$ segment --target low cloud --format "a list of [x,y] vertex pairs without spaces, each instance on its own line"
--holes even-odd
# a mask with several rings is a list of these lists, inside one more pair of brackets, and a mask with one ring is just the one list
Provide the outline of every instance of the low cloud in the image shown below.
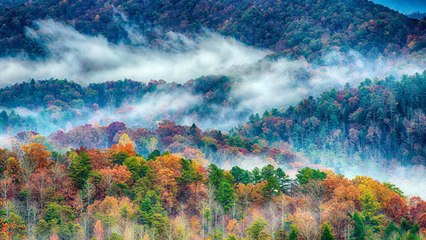
[[180,116],[184,112],[199,101],[199,97],[183,90],[177,90],[173,92],[155,92],[145,95],[138,103],[132,104],[126,104],[119,108],[109,108],[97,110],[89,119],[89,123],[98,123],[107,124],[119,120],[126,123],[131,126],[155,127],[155,123],[160,119],[172,119],[177,117],[175,116]]
[[416,58],[407,56],[391,58],[380,57],[373,59],[369,59],[354,51],[349,51],[348,53],[336,52],[332,52],[322,58],[322,64],[312,64],[303,59],[297,60],[280,59],[276,60],[264,60],[254,64],[243,66],[230,72],[230,75],[241,80],[235,84],[234,96],[238,98],[243,99],[242,103],[244,107],[249,107],[256,112],[262,112],[268,109],[286,107],[297,102],[310,95],[317,96],[322,92],[332,88],[342,88],[347,82],[354,86],[367,78],[371,79],[392,76],[398,79],[403,75],[411,75],[425,70],[426,63],[424,57]]
[[168,50],[142,47],[134,47],[122,44],[113,44],[109,42],[102,36],[88,36],[81,34],[72,28],[50,20],[36,22],[37,29],[27,29],[27,36],[46,48],[49,56],[43,60],[31,60],[23,56],[11,58],[4,58],[0,60],[0,67],[2,71],[0,78],[0,83],[4,85],[23,81],[31,78],[38,79],[47,79],[51,78],[68,79],[84,84],[95,82],[111,81],[126,78],[141,81],[148,81],[152,79],[164,79],[171,82],[184,82],[190,79],[209,74],[224,74],[229,67],[252,63],[261,59],[270,52],[256,49],[245,45],[230,38],[226,38],[214,33],[207,32],[202,36],[197,36],[191,39],[181,34],[170,32],[166,34],[164,45],[168,45]]
[[14,138],[12,136],[8,135],[0,135],[0,148],[3,148],[12,149]]
[[[242,116],[239,114],[228,114],[230,111],[260,113],[271,108],[284,108],[310,95],[315,96],[332,87],[338,88],[347,83],[355,85],[366,78],[381,78],[392,75],[398,78],[404,74],[411,74],[424,71],[426,64],[424,56],[418,58],[407,56],[388,58],[381,57],[369,59],[354,51],[350,51],[346,53],[332,52],[321,59],[322,64],[313,64],[303,59],[293,60],[282,58],[273,60],[265,57],[271,53],[267,50],[253,48],[233,39],[210,32],[189,37],[175,32],[162,33],[163,38],[157,47],[149,47],[145,44],[130,45],[109,43],[103,36],[87,36],[78,32],[71,27],[51,20],[36,21],[36,28],[27,28],[27,36],[37,42],[47,50],[48,54],[45,59],[30,59],[24,56],[4,58],[0,59],[0,67],[2,71],[0,78],[0,85],[6,85],[30,79],[44,79],[55,78],[72,80],[82,84],[110,81],[127,78],[137,81],[147,82],[152,79],[163,79],[169,82],[183,83],[203,75],[227,75],[233,79],[231,97],[241,103],[238,107],[230,109],[223,108],[224,114],[218,114],[229,118],[229,115]],[[170,92],[168,97],[155,93],[135,105],[127,106],[131,113],[124,116],[117,114],[118,120],[131,116],[139,117],[145,114],[151,114],[149,108],[161,108],[163,112],[176,112],[176,103],[181,107],[193,105],[198,96],[181,95]],[[122,21],[127,30],[134,36],[137,43],[145,42],[143,35],[139,34],[136,27],[127,22],[125,16],[117,12],[117,21]],[[246,119],[221,119],[220,127],[228,127],[227,120],[233,123]],[[186,118],[184,122],[190,122],[191,118]]]

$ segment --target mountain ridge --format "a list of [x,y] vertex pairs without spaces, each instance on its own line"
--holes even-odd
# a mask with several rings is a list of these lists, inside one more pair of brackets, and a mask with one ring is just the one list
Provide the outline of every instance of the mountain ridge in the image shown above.
[[345,50],[354,49],[366,55],[375,55],[379,53],[389,54],[397,52],[416,51],[424,47],[426,22],[409,18],[393,10],[366,0],[313,1],[231,1],[227,0],[213,1],[206,0],[186,1],[165,1],[161,2],[149,1],[77,1],[70,0],[66,1],[37,1],[0,9],[0,31],[1,55],[15,54],[23,50],[36,55],[42,54],[44,49],[25,37],[25,26],[32,26],[32,21],[49,18],[70,24],[83,33],[93,35],[103,34],[112,42],[123,41],[130,43],[127,27],[132,26],[146,37],[151,44],[155,44],[157,38],[161,38],[155,30],[160,28],[166,31],[176,31],[190,35],[204,27],[234,38],[252,46],[266,48],[287,56],[302,57],[312,59],[335,47]]

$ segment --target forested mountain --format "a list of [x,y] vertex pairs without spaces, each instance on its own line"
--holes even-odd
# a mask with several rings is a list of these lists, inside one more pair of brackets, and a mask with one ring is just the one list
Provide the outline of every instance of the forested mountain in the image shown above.
[[418,15],[408,16],[366,0],[0,0],[0,240],[87,240],[341,240],[426,240],[426,64],[426,20]]
[[85,1],[71,0],[58,1],[44,0],[34,0],[10,5],[12,1],[2,1],[3,5],[0,9],[0,55],[15,54],[23,50],[36,55],[45,53],[43,48],[25,35],[25,27],[31,26],[34,20],[49,18],[72,25],[80,32],[92,35],[103,35],[113,42],[132,42],[132,35],[135,31],[144,35],[146,42],[133,42],[135,44],[157,45],[162,37],[162,33],[169,31],[191,34],[207,29],[229,36],[253,46],[270,49],[280,54],[297,57],[303,56],[308,59],[314,59],[322,53],[338,48],[344,51],[353,49],[367,55],[375,55],[380,54],[393,55],[421,49],[425,47],[426,22],[409,18],[397,12],[365,0],[338,0],[334,1],[322,0],[259,1],[255,0],[236,1],[224,0],[215,1],[205,0],[180,1],[176,0],[161,1],[129,0],[104,0],[100,1],[90,0]]
[[425,112],[426,102],[426,73],[410,77],[405,77],[400,81],[396,81],[392,78],[381,80],[366,80],[356,88],[348,86],[341,90],[331,90],[323,93],[316,99],[312,97],[303,100],[297,105],[282,111],[275,109],[266,112],[261,116],[252,114],[250,121],[235,130],[236,134],[246,138],[270,141],[282,141],[289,142],[295,149],[310,152],[315,152],[319,150],[329,150],[336,153],[345,152],[349,154],[357,153],[364,157],[383,157],[387,159],[405,159],[409,163],[426,164],[425,134],[426,120]]
[[[190,81],[185,84],[169,84],[159,81],[145,84],[128,80],[88,85],[84,87],[72,82],[60,80],[34,81],[23,83],[0,89],[0,105],[8,108],[0,113],[0,125],[5,133],[10,132],[43,129],[40,124],[48,122],[64,126],[69,121],[74,123],[78,119],[84,119],[97,109],[113,106],[122,111],[129,111],[125,106],[130,103],[139,103],[148,94],[163,92],[167,93],[178,92],[182,89],[200,97],[186,108],[172,114],[167,112],[158,115],[154,120],[172,120],[179,121],[190,115],[195,119],[214,120],[223,108],[235,109],[232,117],[250,118],[248,122],[232,130],[230,136],[234,136],[231,146],[240,148],[248,152],[256,152],[258,148],[271,147],[278,143],[287,143],[292,151],[308,153],[311,159],[317,159],[316,152],[327,151],[338,154],[357,155],[362,159],[381,158],[411,164],[426,164],[425,134],[426,124],[425,110],[426,106],[426,72],[396,80],[390,77],[382,80],[365,80],[357,87],[346,86],[345,88],[323,92],[318,98],[310,97],[284,110],[273,109],[260,115],[256,114],[249,117],[247,112],[239,110],[239,101],[229,95],[232,80],[226,77],[210,76]],[[80,134],[60,142],[62,147],[109,147],[111,143],[99,129],[88,127],[83,127]],[[166,150],[174,142],[178,145],[181,139],[176,137],[187,131],[174,127],[164,135],[153,135],[162,143],[167,143],[160,148]],[[156,130],[158,126],[146,125],[143,119],[134,119],[131,125],[138,127],[144,126],[148,128],[144,133]],[[43,109],[39,115],[26,114],[22,109]],[[191,144],[198,148],[210,144],[202,143],[201,137]],[[132,139],[137,143],[141,136],[137,135]],[[216,151],[219,146],[214,146],[211,150]],[[215,137],[214,142],[223,140]],[[43,121],[38,120],[43,116]]]
[[76,105],[88,107],[95,105],[102,108],[110,106],[115,107],[121,106],[124,102],[131,103],[142,99],[145,95],[155,92],[160,92],[177,91],[185,89],[195,94],[209,95],[208,100],[218,104],[228,100],[231,82],[230,77],[220,76],[205,76],[188,81],[184,84],[174,83],[168,83],[163,80],[153,80],[147,83],[139,82],[126,79],[124,80],[101,83],[90,83],[86,87],[71,81],[54,79],[37,81],[33,80],[12,85],[0,89],[0,105],[9,108],[13,108],[20,107],[32,109],[41,108],[47,108],[52,106],[56,106],[60,107],[64,110],[70,110]]
[[[59,128],[64,129],[68,122],[84,125],[91,117],[101,114],[100,119],[109,122],[108,115],[117,114],[124,117],[132,112],[137,115],[127,120],[130,125],[154,127],[155,121],[167,119],[181,122],[184,118],[191,117],[192,121],[210,121],[222,113],[224,118],[245,119],[250,113],[242,109],[223,113],[223,109],[227,108],[231,109],[237,107],[239,101],[230,97],[232,79],[224,76],[206,76],[188,81],[184,84],[168,83],[162,80],[153,80],[147,84],[130,80],[90,84],[86,86],[64,80],[52,80],[24,82],[0,89],[0,111],[0,133],[15,133],[19,131],[33,130],[48,133]],[[183,99],[182,104],[177,101],[176,108],[169,103],[174,97]],[[141,110],[144,114],[139,114]],[[44,124],[49,121],[49,125]],[[147,106],[143,105],[147,102]]]

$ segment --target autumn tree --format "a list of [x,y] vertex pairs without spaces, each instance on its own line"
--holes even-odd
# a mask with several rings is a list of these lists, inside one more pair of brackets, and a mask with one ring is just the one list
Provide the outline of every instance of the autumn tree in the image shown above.
[[171,154],[161,156],[157,157],[155,161],[149,161],[148,164],[153,170],[155,173],[155,183],[160,189],[160,197],[163,202],[166,209],[170,212],[174,210],[177,206],[177,199],[179,191],[178,179],[181,175],[182,164],[181,163],[181,158]]
[[104,240],[104,232],[102,224],[103,223],[99,220],[98,219],[95,223],[93,231],[94,235],[94,238],[97,240]]
[[363,220],[364,224],[366,228],[366,232],[369,234],[376,233],[380,231],[382,227],[384,219],[384,215],[380,213],[380,204],[376,199],[372,191],[368,189],[366,189],[361,196],[361,203],[362,209],[361,216]]
[[104,151],[92,149],[89,149],[87,152],[91,160],[93,169],[98,170],[104,168],[108,166],[112,163],[113,157],[110,151]]
[[25,222],[20,215],[15,212],[15,211],[7,213],[4,209],[3,203],[0,202],[0,239],[25,239],[26,233],[26,227]]
[[123,133],[120,137],[118,144],[112,145],[111,149],[116,153],[125,153],[129,156],[135,156],[136,154],[135,150],[134,149],[135,145],[133,141],[132,141],[127,133]]
[[97,200],[92,205],[88,206],[87,211],[90,217],[96,220],[100,220],[104,229],[122,228],[124,229],[127,225],[132,223],[137,218],[138,212],[138,208],[129,198],[125,197],[119,198],[107,196],[101,201]]
[[29,143],[31,144],[26,144],[22,146],[22,149],[25,153],[25,158],[27,165],[28,163],[28,168],[30,171],[34,171],[36,169],[41,168],[45,168],[48,164],[49,158],[51,155],[46,146],[41,143]]
[[289,220],[297,227],[298,231],[298,236],[302,238],[303,239],[316,239],[319,235],[319,224],[316,220],[315,217],[312,212],[308,209],[306,209],[298,208],[293,214],[289,216]]
[[120,132],[125,130],[126,129],[126,125],[124,123],[120,122],[113,122],[107,126],[105,131],[106,131],[108,142],[108,143],[110,147],[113,143],[114,138],[116,134]]
[[384,212],[385,212],[387,216],[391,217],[395,222],[400,223],[403,218],[407,218],[409,213],[409,209],[405,199],[404,199],[397,195],[395,195],[390,201],[385,204],[384,208]]
[[27,184],[30,192],[33,199],[34,200],[40,204],[40,208],[42,208],[46,203],[46,197],[48,194],[48,189],[53,183],[52,177],[51,176],[51,172],[46,169],[39,169],[30,175],[28,184]]
[[[114,193],[119,193],[120,191],[119,187],[120,188],[126,188],[128,183],[131,178],[132,174],[128,171],[126,166],[116,165],[114,165],[111,169],[111,167],[99,170],[99,173],[102,177],[101,185],[105,192],[110,195],[114,195]],[[114,186],[117,189],[113,189]]]

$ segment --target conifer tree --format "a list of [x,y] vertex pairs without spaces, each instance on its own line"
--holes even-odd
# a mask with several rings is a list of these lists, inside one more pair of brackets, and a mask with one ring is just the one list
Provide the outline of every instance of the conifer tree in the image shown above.
[[331,231],[328,223],[325,223],[323,227],[321,236],[321,240],[335,240],[335,238],[332,232]]
[[366,233],[363,221],[361,217],[358,213],[359,212],[355,212],[352,218],[354,222],[354,227],[352,235],[353,239],[358,240],[364,240],[366,237]]

